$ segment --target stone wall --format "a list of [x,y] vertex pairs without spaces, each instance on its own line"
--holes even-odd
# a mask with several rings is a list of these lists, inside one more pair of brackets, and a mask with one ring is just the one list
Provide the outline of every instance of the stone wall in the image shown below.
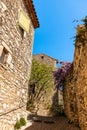
[[80,125],[82,130],[87,130],[87,71],[86,73],[87,69],[87,28],[84,26],[79,26],[78,29],[78,35],[81,34],[81,38],[83,38],[78,40],[77,38],[76,49],[75,56],[74,65],[75,67],[76,65],[76,68],[74,67],[75,68],[74,71],[77,72],[77,79],[76,83],[77,91],[76,95],[77,101],[78,110],[79,122]]
[[35,54],[37,55],[33,55],[33,59],[37,60],[38,61],[41,63],[50,65],[54,68],[52,69],[55,70],[57,66],[58,60],[51,57],[47,55],[43,54]]
[[[56,110],[53,109],[57,109],[58,105],[58,92],[55,90],[54,92],[54,79],[53,74],[52,72],[52,77],[51,82],[52,86],[51,84],[52,88],[50,87],[45,90],[46,91],[42,97],[39,102],[39,104],[38,109],[39,107],[37,114],[45,116],[51,116],[56,114]],[[57,66],[58,60],[49,56],[45,54],[35,54],[37,55],[33,55],[33,59],[35,59],[37,61],[42,64],[46,64],[52,67],[52,70],[56,70],[57,68]],[[56,97],[57,100],[55,100]]]
[[65,111],[66,115],[70,118],[69,119],[75,123],[78,123],[81,128],[81,130],[87,130],[87,71],[86,73],[87,69],[87,29],[85,25],[81,25],[79,26],[78,26],[76,38],[75,51],[74,58],[74,62],[73,69],[70,75],[68,75],[67,79],[66,77],[66,82],[64,88],[64,95],[65,107]]
[[70,121],[71,122],[75,122],[73,123],[78,124],[78,110],[77,105],[76,92],[77,92],[76,89],[76,80],[74,76],[72,75],[74,75],[73,70],[72,70],[68,76],[65,81],[63,92],[64,100],[64,107],[65,113]]
[[28,82],[30,74],[31,67],[32,51],[32,47],[34,32],[34,28],[31,21],[31,24],[30,22],[29,34],[24,31],[19,27],[19,23],[18,23],[20,11],[23,10],[28,16],[29,18],[28,12],[24,3],[23,0],[0,0],[0,47],[2,47],[2,46],[8,51],[8,55],[10,55],[8,58],[7,62],[5,64],[1,63],[0,64],[0,129],[3,130],[13,130],[13,126],[16,121],[22,116],[27,116],[26,109],[27,96],[28,88]]

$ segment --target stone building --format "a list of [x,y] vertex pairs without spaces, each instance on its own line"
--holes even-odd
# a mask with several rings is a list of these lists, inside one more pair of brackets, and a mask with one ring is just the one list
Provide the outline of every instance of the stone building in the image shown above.
[[37,55],[33,55],[33,59],[37,60],[38,61],[43,64],[48,64],[52,66],[54,71],[57,67],[58,61],[58,60],[49,56],[45,54],[35,54]]
[[[40,62],[40,63],[47,64],[51,65],[53,67],[53,71],[55,71],[57,68],[58,60],[49,56],[45,54],[35,54],[37,55],[33,55],[33,59],[34,59]],[[52,108],[58,110],[58,105],[62,107],[63,107],[63,94],[62,90],[57,90],[59,89],[55,90],[54,92],[54,89],[51,95],[50,93],[51,97],[53,96],[53,97],[52,101],[53,99],[53,103]],[[53,81],[54,83],[54,78]],[[57,111],[56,112],[57,114]]]
[[30,74],[31,67],[32,51],[33,42],[34,36],[34,29],[39,27],[39,23],[38,20],[32,0],[0,0],[0,130],[13,130],[14,128],[14,123],[15,125],[16,121],[20,119],[20,117],[26,117],[27,115],[26,106],[27,98],[28,86],[28,82]]
[[[38,113],[38,114],[42,115],[41,114],[46,116],[55,115],[56,114],[56,110],[58,106],[58,100],[60,103],[61,98],[60,93],[61,93],[59,89],[59,91],[57,90],[54,91],[54,78],[52,73],[52,79],[51,80],[53,84],[52,89],[51,87],[51,91],[49,91],[47,90],[43,98],[44,98],[44,101],[40,101],[41,103]],[[42,64],[46,64],[52,67],[52,68],[54,72],[57,68],[58,60],[52,57],[45,54],[35,54],[34,56],[33,54],[33,59],[37,61]],[[50,111],[50,107],[51,109],[53,111]]]
[[81,130],[87,130],[87,26],[83,25],[79,25],[81,26],[78,26],[76,38],[75,50],[73,66],[73,69],[66,79],[66,82],[64,86],[64,98],[65,112],[69,119],[80,126],[81,128]]

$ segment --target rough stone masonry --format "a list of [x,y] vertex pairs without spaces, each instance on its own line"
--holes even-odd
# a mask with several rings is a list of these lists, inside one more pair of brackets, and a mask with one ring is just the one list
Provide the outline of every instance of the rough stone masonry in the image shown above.
[[[45,116],[51,116],[56,115],[58,107],[58,95],[60,94],[60,90],[59,92],[53,89],[54,87],[54,81],[53,72],[52,73],[51,82],[53,84],[53,88],[52,86],[52,84],[50,88],[51,89],[46,89],[45,94],[43,94],[42,98],[39,99],[39,104],[37,114]],[[57,68],[58,60],[45,54],[35,54],[34,56],[33,54],[33,59],[38,62],[42,64],[44,64],[52,67],[52,71],[53,71],[55,71]]]
[[[28,88],[28,82],[30,74],[31,67],[32,51],[33,42],[34,36],[34,28],[40,27],[39,26],[39,24],[34,7],[32,0],[0,0],[0,130],[13,130],[15,122],[22,117],[27,117],[26,107]],[[25,18],[25,21],[29,21],[29,27],[28,31],[30,32],[26,32],[26,25],[19,25],[19,19],[21,12],[24,12],[25,16],[21,16]],[[23,21],[24,19],[22,19],[22,24],[24,24]],[[23,28],[21,27],[24,26]],[[30,9],[29,7],[30,5]],[[25,30],[24,28],[25,26]]]
[[80,124],[79,125],[81,129],[82,130],[87,130],[87,26],[85,25],[79,25],[77,29],[76,41],[75,46],[75,51],[74,56],[73,69],[66,79],[66,82],[64,86],[64,98],[65,112],[69,119],[76,124]]

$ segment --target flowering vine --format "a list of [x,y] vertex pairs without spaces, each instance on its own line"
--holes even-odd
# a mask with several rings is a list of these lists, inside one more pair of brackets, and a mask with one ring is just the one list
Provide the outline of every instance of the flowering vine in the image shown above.
[[53,73],[55,80],[55,86],[58,87],[63,86],[64,79],[65,79],[72,69],[73,67],[73,61],[72,63],[70,62],[60,62],[60,67],[56,70],[58,71],[54,71]]

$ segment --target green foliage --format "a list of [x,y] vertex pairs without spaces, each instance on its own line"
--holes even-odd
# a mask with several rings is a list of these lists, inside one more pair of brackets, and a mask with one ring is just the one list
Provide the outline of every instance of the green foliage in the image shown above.
[[[47,64],[42,64],[38,62],[35,60],[33,60],[32,63],[31,74],[29,84],[29,100],[31,100],[35,103],[36,101],[37,103],[41,101],[39,100],[45,95],[46,95],[47,92],[51,91],[52,88],[53,90],[53,83],[54,85],[53,81],[53,77],[52,70],[53,70],[51,66]],[[28,105],[30,104],[28,101]]]
[[52,87],[53,83],[51,82],[53,77],[52,76],[52,67],[46,64],[41,64],[38,62],[34,60],[33,59],[32,66],[31,75],[30,80],[30,84],[34,84],[37,90],[38,89],[42,88],[42,90],[43,90],[47,88],[49,88],[50,84]]
[[18,129],[17,130],[21,128],[21,126],[25,126],[26,125],[26,121],[25,118],[21,117],[20,120],[17,121],[14,126],[14,129]]
[[85,39],[82,34],[80,34],[76,36],[76,41],[80,41],[82,44],[85,40]]
[[28,100],[27,104],[27,108],[25,109],[29,110],[33,108],[34,109],[35,108],[34,103],[31,99],[29,100]]
[[65,116],[64,110],[62,105],[59,105],[58,108],[58,115],[63,116]]
[[85,24],[83,27],[78,30],[78,34],[74,37],[76,39],[74,41],[76,46],[78,47],[80,47],[76,45],[76,42],[81,42],[83,45],[85,42],[85,33],[87,30],[87,28]]
[[14,126],[15,129],[20,129],[21,127],[20,121],[17,121],[15,125]]
[[57,117],[57,115],[61,116],[65,116],[64,110],[62,105],[59,105],[54,109],[55,108],[51,108],[51,111],[54,112]]
[[20,120],[20,122],[21,126],[25,126],[26,125],[26,121],[25,118],[21,117]]
[[87,32],[87,16],[86,16],[81,20],[84,24],[84,26],[83,26],[78,30],[78,34],[74,37],[73,36],[74,40],[75,44],[73,44],[77,47],[81,47],[77,45],[76,46],[76,42],[78,42],[78,41],[82,43],[84,45],[86,39],[85,38],[85,32]]
[[86,26],[87,24],[87,16],[84,16],[86,17],[81,20],[83,21]]
[[41,64],[38,62],[34,60],[33,60],[32,64],[32,68],[31,73],[30,82],[35,83],[39,83],[37,84],[42,85],[45,81],[46,83],[48,78],[48,82],[52,76],[51,73],[52,75],[52,67],[46,64]]

